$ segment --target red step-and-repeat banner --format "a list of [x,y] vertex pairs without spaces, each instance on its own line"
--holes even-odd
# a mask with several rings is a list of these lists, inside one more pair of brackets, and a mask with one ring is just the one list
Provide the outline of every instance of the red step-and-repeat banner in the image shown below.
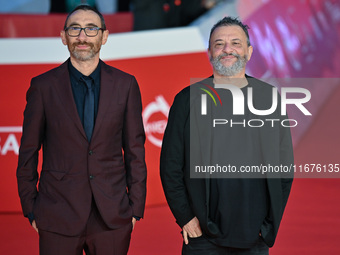
[[[170,106],[176,93],[189,84],[191,78],[202,78],[212,75],[212,70],[206,52],[206,40],[195,27],[116,34],[110,35],[108,43],[103,47],[101,57],[107,63],[136,76],[141,89],[143,105],[143,117],[146,134],[146,158],[148,169],[148,184],[147,205],[155,205],[165,203],[159,175],[159,164],[160,148]],[[242,11],[249,1],[239,1],[238,7],[241,19],[250,26],[251,41],[255,50],[247,72],[259,78],[280,77],[338,77],[340,72],[339,30],[340,19],[337,11],[340,7],[339,1],[278,1],[274,0],[253,6],[252,13]],[[68,56],[67,48],[63,46],[59,38],[19,38],[14,39],[0,39],[1,56],[0,61],[0,169],[2,178],[0,178],[0,191],[1,197],[0,212],[15,212],[21,210],[16,187],[16,169],[25,101],[25,97],[31,78],[61,64]],[[330,89],[318,92],[325,101],[331,93]],[[216,17],[217,20],[223,17]]]

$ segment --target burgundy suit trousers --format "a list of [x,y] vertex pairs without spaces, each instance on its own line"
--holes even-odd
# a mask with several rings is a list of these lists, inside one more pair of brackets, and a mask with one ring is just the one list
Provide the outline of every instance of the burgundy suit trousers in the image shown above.
[[85,229],[81,235],[77,236],[66,236],[51,232],[39,230],[39,245],[40,255],[59,255],[63,254],[72,255],[83,255],[83,251],[88,255],[125,255],[127,254],[130,242],[132,227],[132,223],[117,229],[112,230],[107,227],[99,213],[95,203],[93,203],[92,209]]

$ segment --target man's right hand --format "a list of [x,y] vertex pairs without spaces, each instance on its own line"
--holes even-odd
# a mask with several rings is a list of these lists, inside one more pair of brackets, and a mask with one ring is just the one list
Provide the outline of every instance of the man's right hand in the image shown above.
[[32,226],[34,229],[35,231],[36,229],[37,234],[39,232],[37,227],[36,224],[35,220],[32,221]]
[[183,229],[183,236],[185,244],[187,244],[189,243],[188,238],[188,236],[192,238],[196,238],[201,236],[202,234],[202,233],[199,222],[197,218],[198,217],[194,217],[193,219],[189,221],[185,226],[184,224],[182,231]]

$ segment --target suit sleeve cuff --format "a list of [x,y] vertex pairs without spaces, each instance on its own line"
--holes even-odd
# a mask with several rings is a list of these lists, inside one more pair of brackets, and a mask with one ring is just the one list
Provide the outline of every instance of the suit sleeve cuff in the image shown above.
[[35,219],[34,215],[31,211],[31,213],[28,213],[27,216],[28,219],[31,225],[32,225],[32,223]]

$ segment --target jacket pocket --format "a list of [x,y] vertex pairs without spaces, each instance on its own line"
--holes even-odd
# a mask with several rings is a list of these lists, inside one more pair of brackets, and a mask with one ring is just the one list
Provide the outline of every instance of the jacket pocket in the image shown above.
[[59,171],[46,169],[43,169],[41,173],[43,176],[43,174],[47,174],[51,175],[56,179],[59,181],[63,179],[63,178],[66,174],[66,172]]

